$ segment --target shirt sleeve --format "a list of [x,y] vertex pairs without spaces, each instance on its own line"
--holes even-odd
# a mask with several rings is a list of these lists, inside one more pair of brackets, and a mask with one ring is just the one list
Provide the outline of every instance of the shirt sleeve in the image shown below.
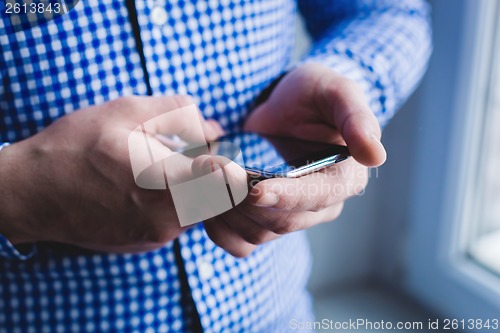
[[[0,233],[0,259],[22,260],[26,260],[32,257],[35,253],[36,249],[34,244],[28,244],[17,247],[12,244]],[[4,148],[10,144],[8,143],[0,143],[0,152]]]
[[360,84],[365,93],[370,105],[382,126],[392,117],[398,108],[414,90],[426,70],[432,47],[430,20],[430,6],[425,0],[298,0],[299,9],[304,17],[307,28],[313,40],[313,46],[309,53],[300,63],[314,62],[324,64]]

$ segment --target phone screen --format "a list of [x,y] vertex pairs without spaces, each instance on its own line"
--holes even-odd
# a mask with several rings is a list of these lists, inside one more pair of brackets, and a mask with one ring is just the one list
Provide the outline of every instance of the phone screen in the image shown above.
[[265,136],[253,133],[242,132],[228,135],[218,139],[219,143],[232,143],[229,145],[211,143],[211,148],[215,154],[230,157],[235,155],[234,148],[239,148],[242,154],[242,158],[239,163],[251,174],[257,175],[264,178],[283,177],[297,177],[320,170],[321,169],[339,162],[349,157],[349,152],[346,146],[342,146],[338,145],[280,137],[269,136]]

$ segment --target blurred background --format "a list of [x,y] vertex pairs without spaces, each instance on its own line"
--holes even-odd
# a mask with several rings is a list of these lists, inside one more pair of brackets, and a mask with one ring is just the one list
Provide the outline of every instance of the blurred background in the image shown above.
[[[342,216],[335,222],[313,228],[309,233],[315,260],[309,287],[314,296],[318,321],[324,318],[340,321],[362,318],[374,321],[420,321],[453,319],[466,321],[458,326],[462,331],[481,332],[499,331],[485,321],[500,318],[500,1],[496,0],[430,0],[433,10],[434,50],[429,69],[419,88],[384,130],[383,141],[388,151],[388,161],[384,166],[371,172],[371,180],[366,193],[349,201]],[[297,58],[307,50],[309,42],[299,18]],[[468,319],[482,319],[481,324],[468,325]]]

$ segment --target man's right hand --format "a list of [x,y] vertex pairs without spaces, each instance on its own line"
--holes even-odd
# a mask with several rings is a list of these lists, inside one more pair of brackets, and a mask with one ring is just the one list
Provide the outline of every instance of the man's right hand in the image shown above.
[[[41,241],[63,242],[95,250],[109,252],[141,252],[156,249],[178,236],[183,230],[179,224],[169,192],[142,189],[135,184],[129,157],[128,137],[138,126],[154,117],[193,103],[189,97],[181,96],[165,97],[124,97],[108,103],[77,111],[60,119],[33,137],[7,147],[0,152],[0,232],[14,244]],[[190,124],[181,116],[173,122],[159,124],[153,129],[154,133],[148,133],[149,140],[157,140],[155,134],[176,134],[180,136],[188,132]],[[215,122],[203,120],[200,114],[206,141],[214,140],[223,132]]]

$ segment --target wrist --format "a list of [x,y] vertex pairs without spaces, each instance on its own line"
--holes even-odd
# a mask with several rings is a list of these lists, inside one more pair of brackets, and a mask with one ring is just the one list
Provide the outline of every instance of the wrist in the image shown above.
[[29,223],[28,217],[30,210],[30,206],[26,199],[31,187],[36,186],[25,177],[25,170],[34,163],[26,158],[25,150],[26,143],[20,142],[3,148],[0,153],[0,233],[14,245],[24,243],[34,242],[34,238],[28,227]]

